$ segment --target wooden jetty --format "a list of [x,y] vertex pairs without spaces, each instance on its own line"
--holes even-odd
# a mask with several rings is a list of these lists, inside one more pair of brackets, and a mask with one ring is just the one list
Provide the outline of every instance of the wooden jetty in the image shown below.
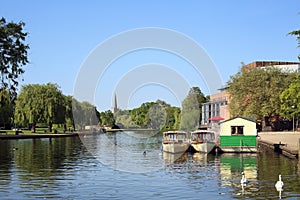
[[300,144],[300,132],[260,132],[258,135],[258,147],[264,147],[272,149],[277,152],[282,153],[282,154],[291,158],[299,158]]

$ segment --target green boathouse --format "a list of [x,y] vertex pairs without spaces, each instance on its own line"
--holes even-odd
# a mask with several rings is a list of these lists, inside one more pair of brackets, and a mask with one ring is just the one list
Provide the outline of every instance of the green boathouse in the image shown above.
[[223,152],[256,152],[257,150],[257,143],[256,139],[257,135],[256,123],[255,120],[250,119],[242,117],[236,117],[225,121],[220,122],[220,147]]

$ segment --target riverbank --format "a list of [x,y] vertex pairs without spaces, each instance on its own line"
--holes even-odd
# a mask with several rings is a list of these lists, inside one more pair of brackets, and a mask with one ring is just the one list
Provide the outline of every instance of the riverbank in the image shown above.
[[49,134],[45,133],[39,134],[33,134],[35,133],[29,134],[23,134],[23,133],[16,135],[10,134],[4,135],[0,135],[0,140],[11,139],[28,139],[45,138],[51,138],[64,137],[68,137],[79,136],[80,133],[75,132],[71,132],[69,133],[65,133]]
[[262,145],[267,146],[270,148],[281,151],[282,153],[290,157],[299,157],[299,148],[300,132],[260,132],[258,135],[258,145]]
[[96,133],[88,131],[73,132],[59,133],[32,133],[28,131],[29,132],[20,132],[17,134],[16,135],[15,131],[4,131],[0,132],[0,140],[7,139],[28,139],[43,138],[47,138],[66,137],[78,136],[82,135],[91,134],[109,133],[113,133],[125,131],[137,131],[141,132],[152,131],[156,131],[158,130],[150,129],[106,129],[105,131],[101,132],[96,132]]

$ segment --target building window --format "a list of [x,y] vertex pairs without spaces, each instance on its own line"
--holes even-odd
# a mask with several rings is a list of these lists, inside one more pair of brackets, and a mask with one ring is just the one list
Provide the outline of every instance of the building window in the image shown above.
[[231,135],[243,135],[244,133],[243,128],[245,127],[241,126],[231,126]]

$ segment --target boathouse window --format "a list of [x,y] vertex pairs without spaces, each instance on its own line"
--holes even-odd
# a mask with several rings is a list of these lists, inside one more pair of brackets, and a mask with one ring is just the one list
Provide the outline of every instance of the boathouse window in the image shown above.
[[243,135],[244,133],[243,128],[245,127],[241,126],[231,126],[231,135]]

